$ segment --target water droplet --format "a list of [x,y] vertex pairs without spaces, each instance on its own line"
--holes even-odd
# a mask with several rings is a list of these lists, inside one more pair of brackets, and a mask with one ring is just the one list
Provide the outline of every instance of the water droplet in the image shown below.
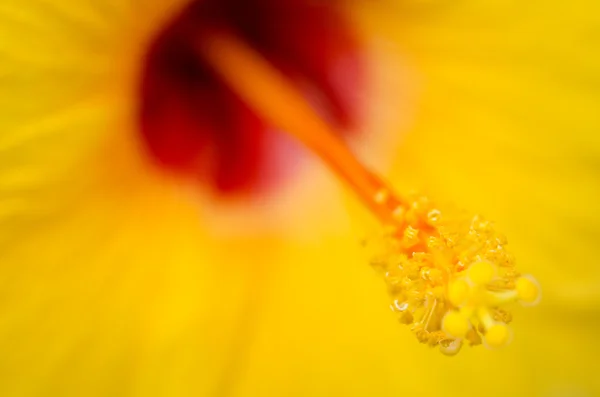
[[406,302],[401,302],[397,300],[395,300],[394,303],[395,310],[403,312],[407,310],[409,306],[410,305]]
[[447,356],[453,356],[457,354],[460,350],[462,346],[462,340],[460,339],[448,339],[441,341],[439,345],[440,347],[440,352]]

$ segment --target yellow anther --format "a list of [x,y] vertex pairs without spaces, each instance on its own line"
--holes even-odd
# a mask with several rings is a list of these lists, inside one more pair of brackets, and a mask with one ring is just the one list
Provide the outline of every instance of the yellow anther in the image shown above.
[[458,311],[449,311],[444,317],[442,323],[442,328],[444,332],[453,337],[458,338],[462,338],[466,335],[470,328],[470,323],[468,318]]
[[541,289],[537,281],[530,276],[525,276],[517,279],[515,285],[517,293],[518,298],[521,302],[525,304],[532,305],[537,304],[541,296]]
[[511,336],[510,328],[506,324],[500,323],[496,323],[486,330],[484,338],[485,343],[488,347],[493,348],[498,348],[506,346],[510,342]]
[[475,284],[482,285],[489,283],[493,278],[495,274],[495,270],[494,266],[490,263],[485,261],[481,261],[471,264],[467,271],[468,276],[469,280]]
[[402,242],[406,247],[411,247],[415,245],[419,242],[419,230],[414,228],[410,226],[409,226],[404,230]]
[[452,305],[457,307],[465,303],[468,298],[470,288],[466,281],[462,279],[458,279],[451,283],[448,288],[448,300]]

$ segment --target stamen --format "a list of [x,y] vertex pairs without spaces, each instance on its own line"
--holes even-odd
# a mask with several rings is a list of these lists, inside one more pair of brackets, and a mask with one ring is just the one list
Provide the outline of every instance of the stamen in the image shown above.
[[375,174],[368,170],[337,137],[331,126],[323,121],[291,84],[275,69],[250,48],[230,34],[214,32],[206,41],[198,42],[198,51],[232,88],[241,97],[259,114],[276,127],[291,134],[318,156],[350,187],[373,213],[383,222],[385,231],[378,241],[379,252],[372,262],[373,267],[382,274],[392,300],[391,309],[397,314],[401,323],[409,325],[419,341],[430,346],[439,346],[441,353],[455,355],[464,344],[477,345],[484,343],[492,349],[510,343],[511,333],[507,325],[513,317],[503,307],[516,301],[530,305],[538,302],[541,295],[539,284],[530,276],[520,276],[516,270],[513,257],[505,250],[506,238],[495,231],[492,224],[480,217],[437,206],[425,196],[416,195],[398,196]]
[[[455,355],[458,346],[483,344],[492,349],[507,345],[513,336],[507,324],[512,320],[512,316],[504,308],[516,302],[529,305],[539,302],[541,294],[539,285],[532,276],[520,276],[516,271],[513,257],[505,250],[506,239],[495,231],[491,223],[478,216],[470,216],[460,212],[435,208],[434,204],[422,196],[413,196],[404,218],[411,221],[404,227],[380,237],[384,243],[380,245],[374,264],[376,269],[382,273],[390,294],[402,309],[401,322],[410,324],[420,342],[432,345],[430,336],[442,332],[443,336],[436,343],[444,354]],[[427,313],[425,328],[421,313]],[[435,296],[435,307],[431,307],[431,296]],[[430,221],[434,213],[435,222]]]

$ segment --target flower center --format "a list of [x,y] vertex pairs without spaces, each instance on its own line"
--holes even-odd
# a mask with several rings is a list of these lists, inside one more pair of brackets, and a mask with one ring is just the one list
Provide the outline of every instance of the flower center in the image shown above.
[[[141,84],[140,133],[151,159],[162,168],[177,175],[203,180],[222,193],[253,192],[277,180],[282,169],[290,169],[296,153],[282,135],[272,132],[268,123],[234,93],[198,54],[195,44],[212,29],[225,28],[240,38],[272,63],[302,90],[317,99],[322,115],[345,130],[356,123],[356,104],[347,90],[360,89],[361,70],[357,44],[336,2],[323,4],[307,0],[280,1],[276,0],[199,0],[193,2],[157,35],[147,53]],[[347,77],[340,83],[340,75]]]

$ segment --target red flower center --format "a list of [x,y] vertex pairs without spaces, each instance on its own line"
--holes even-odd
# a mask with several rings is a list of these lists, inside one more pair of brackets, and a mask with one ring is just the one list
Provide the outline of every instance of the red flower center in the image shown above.
[[210,34],[211,28],[225,28],[237,35],[288,76],[302,92],[306,93],[324,117],[342,130],[347,130],[357,122],[357,94],[362,84],[362,70],[358,44],[337,2],[318,2],[307,0],[197,0],[189,6],[157,36],[147,54],[141,88],[140,132],[151,157],[161,168],[182,176],[197,178],[211,184],[218,192],[229,193],[253,191],[273,180],[273,176],[289,166],[294,156],[281,156],[281,146],[276,143],[281,136],[275,132],[221,81],[194,49],[194,43],[200,35]]

